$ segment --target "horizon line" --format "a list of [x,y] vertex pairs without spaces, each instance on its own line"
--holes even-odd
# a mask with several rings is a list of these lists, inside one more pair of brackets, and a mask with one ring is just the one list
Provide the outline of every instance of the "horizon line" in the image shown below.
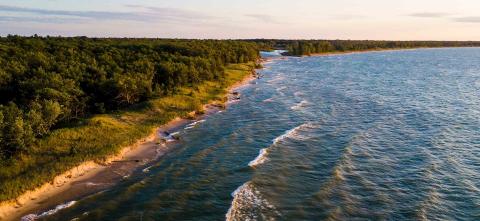
[[159,39],[187,40],[276,40],[299,41],[378,41],[376,42],[384,41],[407,42],[480,42],[480,40],[388,40],[384,39],[380,40],[366,39],[344,39],[336,38],[338,39],[320,38],[263,38],[259,37],[249,38],[193,38],[171,37],[145,37],[108,36],[102,36],[74,35],[70,36],[64,35],[47,35],[35,34],[31,35],[13,34],[0,34],[0,38],[6,38],[10,36],[14,36],[32,38],[81,38],[104,39]]

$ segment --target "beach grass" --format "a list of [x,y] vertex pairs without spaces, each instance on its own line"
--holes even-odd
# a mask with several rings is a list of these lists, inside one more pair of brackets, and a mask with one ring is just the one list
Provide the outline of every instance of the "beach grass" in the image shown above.
[[217,81],[209,81],[197,86],[181,88],[177,94],[150,100],[125,110],[107,114],[98,115],[80,121],[70,127],[55,130],[48,136],[38,141],[32,153],[20,156],[20,159],[0,163],[0,202],[14,199],[27,191],[32,190],[52,181],[55,177],[87,161],[104,162],[108,157],[119,153],[123,148],[131,145],[151,134],[153,129],[167,123],[177,117],[186,118],[194,111],[201,114],[204,104],[216,102],[222,105],[226,100],[226,94],[228,88],[252,73],[256,63],[249,63],[228,65],[225,70],[225,77]]

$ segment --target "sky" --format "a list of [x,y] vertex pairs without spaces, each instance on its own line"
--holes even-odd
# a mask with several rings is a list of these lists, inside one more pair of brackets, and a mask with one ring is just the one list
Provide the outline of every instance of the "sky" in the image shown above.
[[0,35],[4,36],[9,34],[28,35],[111,37],[197,38],[239,39],[252,38],[308,39],[409,40],[480,40],[480,0],[237,0],[116,0],[0,0]]

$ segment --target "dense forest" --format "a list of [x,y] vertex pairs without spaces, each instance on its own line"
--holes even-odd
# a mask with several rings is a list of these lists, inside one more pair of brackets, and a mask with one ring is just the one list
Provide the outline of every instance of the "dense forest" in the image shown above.
[[436,47],[480,47],[480,42],[476,41],[380,41],[358,40],[280,40],[259,39],[255,40],[248,40],[257,43],[260,48],[268,50],[269,49],[283,49],[287,51],[284,55],[297,56],[336,52],[361,51],[391,49],[419,48]]
[[256,60],[259,54],[255,44],[241,41],[144,39],[92,39],[81,37],[72,38],[8,36],[0,39],[0,158],[8,159],[21,154],[27,154],[37,139],[47,135],[50,130],[67,126],[72,122],[96,114],[114,111],[152,98],[176,93],[179,88],[185,86],[194,87],[203,81],[223,79],[225,65],[232,63],[243,63]]

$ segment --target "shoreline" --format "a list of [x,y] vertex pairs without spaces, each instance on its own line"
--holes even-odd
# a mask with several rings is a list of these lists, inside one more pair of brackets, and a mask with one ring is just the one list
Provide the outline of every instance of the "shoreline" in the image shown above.
[[256,79],[256,72],[254,68],[250,73],[246,74],[243,79],[226,88],[225,93],[226,100],[220,104],[215,100],[203,105],[204,114],[198,114],[193,112],[188,116],[195,116],[191,119],[182,118],[178,117],[165,124],[155,128],[152,131],[148,136],[137,141],[135,144],[121,148],[121,150],[118,154],[111,156],[107,156],[105,161],[101,162],[87,161],[57,176],[51,181],[34,190],[25,192],[14,200],[4,202],[0,202],[0,220],[19,220],[24,216],[30,214],[39,214],[53,208],[58,205],[64,204],[99,192],[107,189],[127,178],[134,172],[147,164],[159,159],[167,153],[168,153],[172,146],[166,143],[158,144],[157,141],[162,138],[161,133],[165,131],[175,131],[183,127],[192,122],[200,120],[225,108],[231,103],[232,99],[231,94],[236,90],[247,85],[252,81]]
[[367,53],[381,52],[396,51],[407,51],[421,49],[431,49],[429,48],[393,48],[391,49],[374,49],[370,50],[352,51],[340,51],[336,52],[320,53],[314,53],[310,55],[304,55],[299,57],[319,57],[323,56],[342,55],[356,54]]
[[300,58],[307,57],[320,57],[324,56],[343,55],[355,54],[368,53],[380,52],[397,51],[407,51],[423,49],[438,49],[455,48],[459,48],[457,47],[418,47],[416,48],[400,48],[380,49],[361,50],[355,51],[340,51],[321,53],[313,53],[309,55],[281,55],[284,57],[296,57]]

